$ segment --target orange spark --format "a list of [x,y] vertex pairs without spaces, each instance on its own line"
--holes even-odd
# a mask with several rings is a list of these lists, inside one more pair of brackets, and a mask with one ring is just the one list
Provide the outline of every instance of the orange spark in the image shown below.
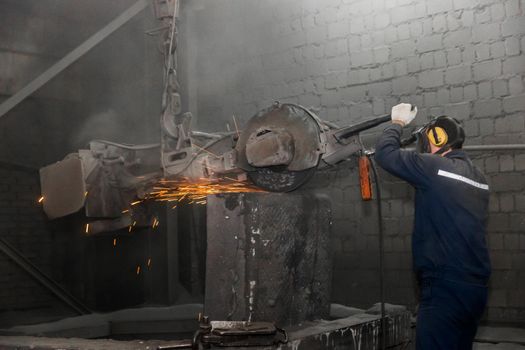
[[117,238],[114,238],[113,241],[113,246],[115,247],[117,243]]
[[147,265],[149,268],[151,265],[151,258],[148,258]]
[[158,226],[159,222],[157,218],[155,217],[152,224],[152,228],[156,228]]
[[140,273],[141,267],[139,266],[141,265],[137,266],[136,273],[138,276]]
[[89,233],[89,225],[90,227],[89,223],[87,224],[86,224],[85,228],[85,232],[86,234]]
[[132,206],[136,205],[142,202],[142,200],[140,200],[138,201],[132,202],[131,205]]
[[42,196],[38,199],[38,203],[42,203],[44,200],[44,196]]
[[183,200],[188,203],[205,204],[207,196],[215,194],[228,193],[265,192],[260,189],[255,187],[249,183],[232,178],[220,178],[222,179],[212,181],[207,179],[200,179],[192,181],[188,179],[166,180],[160,180],[145,198],[163,202],[176,202],[172,209],[175,209]]

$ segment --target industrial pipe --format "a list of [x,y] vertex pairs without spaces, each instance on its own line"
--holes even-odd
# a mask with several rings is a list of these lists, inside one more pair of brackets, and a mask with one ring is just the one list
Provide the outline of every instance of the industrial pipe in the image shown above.
[[465,150],[472,151],[491,151],[512,150],[525,150],[525,144],[503,144],[501,145],[467,145],[463,146],[464,151]]
[[[468,151],[525,151],[525,144],[506,144],[496,145],[492,144],[494,145],[466,145],[462,147],[463,150]],[[415,150],[414,146],[409,148],[405,148],[405,149],[410,151],[414,151]]]

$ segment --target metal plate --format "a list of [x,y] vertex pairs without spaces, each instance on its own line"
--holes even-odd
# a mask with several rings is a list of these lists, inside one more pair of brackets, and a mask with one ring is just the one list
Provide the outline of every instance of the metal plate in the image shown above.
[[211,321],[212,330],[210,331],[214,334],[223,336],[236,335],[248,335],[252,334],[265,335],[273,335],[277,332],[274,324],[269,322],[257,322],[235,321]]
[[246,157],[250,165],[257,168],[280,165],[289,165],[294,156],[294,138],[285,130],[269,130],[265,128],[249,136],[246,146]]
[[249,164],[246,155],[246,146],[249,138],[253,133],[265,128],[272,130],[285,129],[293,138],[294,153],[292,161],[287,165],[286,170],[291,171],[300,171],[318,166],[320,155],[320,129],[315,119],[304,110],[293,105],[281,104],[276,104],[271,107],[260,112],[249,120],[242,132],[236,146],[238,153],[238,166],[243,169],[248,171],[252,171],[257,169]]
[[56,218],[77,212],[84,206],[86,186],[84,180],[82,164],[77,153],[65,159],[40,169],[41,192],[44,197],[43,204],[44,211],[50,219]]

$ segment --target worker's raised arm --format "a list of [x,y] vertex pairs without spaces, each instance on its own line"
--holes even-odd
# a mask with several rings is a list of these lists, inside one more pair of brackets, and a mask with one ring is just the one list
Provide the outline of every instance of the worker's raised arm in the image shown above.
[[429,175],[432,171],[433,166],[430,157],[421,155],[416,152],[401,149],[401,142],[400,140],[403,126],[409,124],[415,117],[418,109],[408,104],[403,103],[392,107],[392,124],[386,128],[376,144],[375,159],[381,167],[390,173],[408,182],[417,187],[424,187],[428,185],[429,181]]

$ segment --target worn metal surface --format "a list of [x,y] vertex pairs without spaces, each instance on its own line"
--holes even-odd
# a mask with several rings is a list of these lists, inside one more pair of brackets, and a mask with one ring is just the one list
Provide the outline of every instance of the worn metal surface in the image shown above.
[[255,185],[267,191],[274,192],[289,192],[295,190],[310,179],[316,171],[316,168],[312,168],[301,171],[289,171],[280,169],[266,168],[262,168],[248,172],[248,176]]
[[250,164],[246,156],[246,147],[249,137],[253,135],[265,131],[270,132],[274,132],[285,129],[293,138],[293,157],[291,161],[287,166],[287,170],[292,171],[299,171],[318,166],[321,153],[320,144],[320,129],[318,123],[304,110],[291,105],[281,104],[274,104],[273,106],[260,112],[251,118],[244,128],[237,143],[236,148],[238,155],[238,166],[246,170],[256,170]]
[[123,210],[128,209],[130,204],[137,195],[137,191],[155,182],[161,175],[157,173],[161,165],[158,156],[160,148],[159,144],[137,146],[121,144],[100,140],[90,142],[90,150],[81,150],[80,155],[84,166],[91,164],[85,171],[86,190],[88,193],[86,203],[86,217],[108,217],[117,218],[121,216]]
[[273,322],[282,327],[298,324],[304,321],[327,317],[329,313],[329,301],[331,281],[331,255],[329,251],[329,237],[331,216],[330,203],[327,198],[310,194],[275,194],[247,193],[209,196],[207,208],[208,245],[206,279],[205,312],[213,320],[240,320]]
[[84,206],[85,198],[86,185],[84,181],[84,175],[82,163],[79,156],[75,154],[63,160],[40,169],[40,176],[41,192],[44,197],[43,202],[43,209],[47,216],[51,219],[60,217],[77,212]]
[[262,167],[282,165],[289,165],[294,156],[294,139],[292,135],[284,129],[278,129],[270,131],[266,129],[261,130],[257,130],[248,138],[246,146],[246,155],[248,163],[252,166],[257,167]]
[[[111,218],[115,220],[100,221],[92,224],[89,233],[95,233],[119,229],[129,225],[130,218],[123,216],[123,211],[130,209],[130,203],[134,201],[140,193],[146,193],[145,188],[150,188],[161,176],[159,169],[161,168],[159,156],[160,145],[156,144],[135,146],[115,143],[102,140],[90,141],[90,150],[81,150],[77,153],[71,154],[63,160],[40,169],[41,189],[43,197],[43,208],[48,217],[52,219],[74,213],[85,207],[86,217]],[[133,220],[140,224],[140,211],[136,206],[133,211]]]

